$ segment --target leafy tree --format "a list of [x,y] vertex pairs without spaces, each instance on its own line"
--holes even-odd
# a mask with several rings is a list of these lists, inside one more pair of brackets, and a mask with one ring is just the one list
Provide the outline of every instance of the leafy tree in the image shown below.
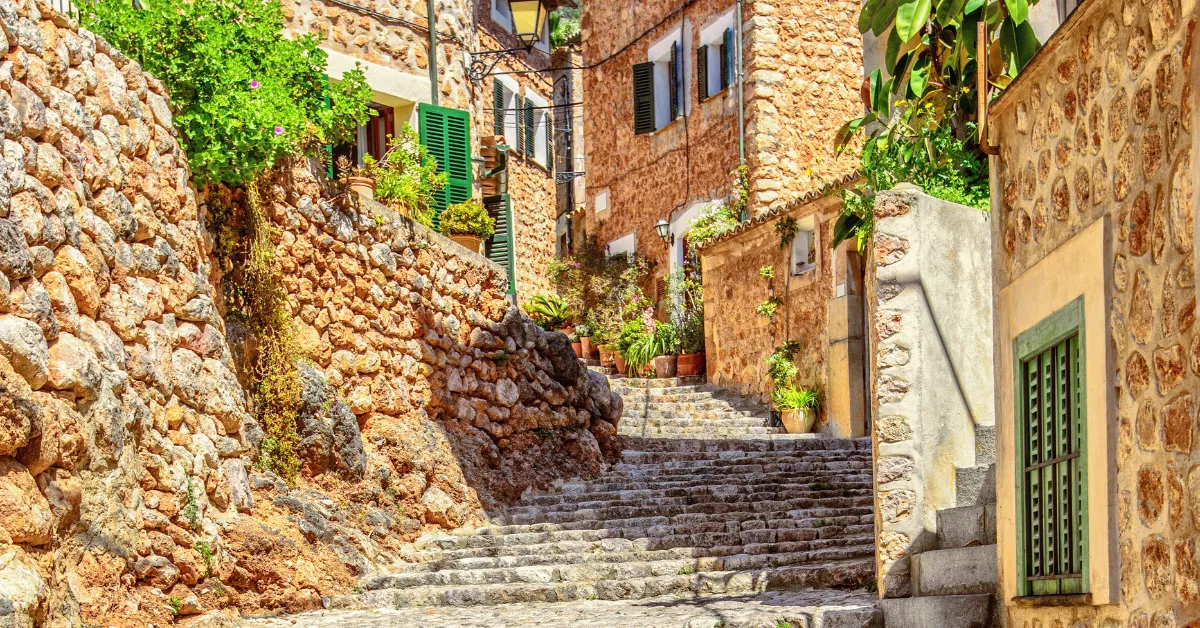
[[567,6],[562,6],[549,15],[551,47],[556,48],[565,45],[580,34],[581,18],[581,12],[578,8]]
[[[902,181],[913,181],[935,196],[986,209],[987,187],[986,157],[977,142],[977,102],[982,97],[976,85],[977,65],[983,60],[988,84],[998,90],[1005,89],[1041,46],[1028,19],[1030,8],[1040,0],[867,0],[860,15],[859,31],[886,38],[885,68],[875,70],[869,78],[869,113],[846,124],[839,133],[836,144],[840,153],[862,137],[862,184],[846,192],[843,212],[834,230],[834,246],[853,236],[861,245],[872,229],[874,194]],[[988,42],[984,60],[977,59],[978,24],[983,23]]]
[[288,155],[315,155],[321,145],[347,140],[367,118],[371,91],[359,69],[346,73],[340,82],[330,87],[325,71],[327,57],[314,34],[291,39],[283,35],[284,17],[279,0],[159,0],[137,9],[127,0],[100,0],[86,5],[81,21],[166,84],[177,112],[173,118],[197,182],[243,185]]

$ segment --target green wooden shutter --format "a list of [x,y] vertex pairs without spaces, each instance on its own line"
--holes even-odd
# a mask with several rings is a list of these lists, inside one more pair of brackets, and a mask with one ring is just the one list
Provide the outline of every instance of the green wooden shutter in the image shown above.
[[526,154],[536,159],[535,140],[536,142],[536,126],[534,106],[532,100],[526,98],[524,102],[525,142]]
[[552,174],[555,168],[554,135],[555,131],[554,124],[554,118],[548,109],[544,118],[545,126],[546,148],[546,154],[545,165]]
[[634,129],[635,134],[651,133],[656,130],[655,123],[654,100],[654,64],[649,62],[632,65],[633,89]]
[[699,47],[697,51],[697,74],[698,100],[703,101],[709,97],[708,90],[708,46],[704,45]]
[[514,109],[513,114],[516,120],[515,131],[516,136],[515,141],[516,152],[522,154],[527,153],[526,148],[524,128],[524,108],[522,104],[523,100],[519,95],[514,98]]
[[495,235],[485,243],[485,254],[490,260],[498,264],[506,270],[509,284],[507,294],[515,295],[516,291],[515,282],[515,266],[514,259],[515,249],[514,234],[512,222],[511,199],[509,195],[500,195],[483,199],[484,206],[495,222]]
[[493,79],[493,86],[494,122],[494,135],[503,135],[504,131],[504,120],[505,116],[504,97],[504,85],[497,79]]
[[723,40],[721,46],[721,81],[720,83],[722,91],[727,88],[733,83],[732,71],[734,67],[733,56],[734,50],[733,33],[732,29],[725,29],[723,36]]
[[680,102],[680,82],[679,77],[681,64],[680,63],[679,45],[677,41],[672,44],[670,60],[668,64],[670,110],[670,119],[673,120],[679,117],[681,111]]
[[1014,344],[1018,432],[1018,547],[1019,591],[1021,595],[1048,595],[1081,593],[1087,591],[1087,545],[1086,442],[1082,300],[1077,300],[1021,335]]
[[[331,181],[334,177],[334,171],[333,144],[326,144],[321,147],[323,157],[327,162],[327,176]],[[332,108],[329,80],[328,74],[322,74],[323,81],[322,88],[322,103],[324,108],[328,110]]]
[[431,155],[437,159],[439,172],[449,172],[448,184],[434,195],[434,225],[436,230],[440,214],[449,205],[469,200],[473,194],[471,159],[470,121],[468,112],[421,103],[419,110],[420,139]]

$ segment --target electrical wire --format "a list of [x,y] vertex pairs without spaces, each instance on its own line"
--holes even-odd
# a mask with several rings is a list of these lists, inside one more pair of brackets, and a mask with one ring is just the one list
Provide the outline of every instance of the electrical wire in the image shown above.
[[[401,18],[385,14],[366,7],[342,0],[323,0],[329,3],[333,4],[368,15],[385,22],[403,25],[427,33],[430,31],[428,24],[422,24]],[[438,30],[437,35],[439,39],[450,41],[457,43],[465,48],[470,49],[470,45],[455,35]]]

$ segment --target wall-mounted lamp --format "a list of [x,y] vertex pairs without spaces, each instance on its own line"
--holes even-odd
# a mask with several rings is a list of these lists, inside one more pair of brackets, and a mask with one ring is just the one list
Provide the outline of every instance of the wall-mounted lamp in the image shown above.
[[474,81],[479,81],[488,76],[502,57],[517,52],[528,52],[539,42],[546,31],[546,25],[549,14],[563,4],[576,4],[571,0],[491,0],[495,2],[508,2],[512,20],[511,31],[523,46],[518,48],[484,51],[470,53],[471,60],[467,76]]
[[668,247],[673,246],[674,242],[674,235],[670,228],[669,222],[664,218],[660,218],[655,225],[655,231]]

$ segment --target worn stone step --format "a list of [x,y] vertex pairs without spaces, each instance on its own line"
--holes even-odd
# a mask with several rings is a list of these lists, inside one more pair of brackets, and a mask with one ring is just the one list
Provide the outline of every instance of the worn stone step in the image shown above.
[[993,464],[985,466],[980,466],[955,469],[956,490],[956,506],[966,506],[996,503],[995,469]]
[[[539,513],[544,515],[557,512],[608,512],[630,507],[630,504],[644,504],[649,507],[705,506],[715,504],[727,505],[777,502],[797,500],[812,500],[816,504],[831,504],[830,500],[857,498],[872,498],[873,493],[868,487],[831,490],[809,490],[805,488],[779,489],[768,491],[750,491],[698,490],[692,493],[673,497],[663,496],[649,496],[641,497],[563,500],[533,503],[507,508],[504,515],[532,514]],[[855,501],[856,505],[863,502]]]
[[869,457],[861,454],[844,456],[828,455],[809,455],[799,452],[765,452],[761,454],[752,453],[745,455],[703,458],[699,459],[677,458],[649,462],[635,458],[624,458],[610,468],[617,470],[636,468],[703,469],[718,467],[726,468],[730,467],[776,465],[782,464],[805,465],[813,470],[828,469],[840,469],[869,468],[872,464]]
[[858,450],[871,451],[871,442],[869,438],[843,439],[821,438],[813,434],[788,434],[769,438],[735,440],[717,439],[703,439],[681,440],[642,438],[630,437],[625,439],[627,448],[645,451],[716,451],[729,450],[758,451],[786,450],[799,451],[824,450],[840,450],[851,451]]
[[736,520],[740,518],[753,518],[754,513],[775,512],[833,513],[860,508],[871,508],[874,499],[869,495],[860,497],[798,498],[741,502],[733,501],[670,505],[649,504],[645,505],[615,506],[603,508],[562,510],[558,509],[517,511],[509,512],[493,517],[494,523],[525,524],[546,522],[555,523],[568,523],[598,520],[605,523],[646,518],[668,518],[675,522],[721,516],[726,520]]
[[942,549],[950,549],[981,545],[994,545],[996,541],[996,515],[995,504],[983,504],[985,505],[965,506],[940,510],[936,513],[937,527],[937,548]]
[[976,595],[962,595],[885,599],[880,601],[884,617],[884,622],[887,628],[930,628],[935,626],[939,628],[991,628],[991,613],[992,599],[990,595],[980,594]]
[[618,378],[609,380],[610,388],[624,390],[667,389],[694,390],[706,387],[703,377],[696,376],[694,377],[649,379],[633,378]]
[[642,451],[634,449],[626,449],[622,455],[622,462],[654,464],[682,462],[692,460],[700,461],[751,458],[760,460],[770,458],[803,456],[806,461],[832,460],[836,461],[853,460],[871,461],[871,455],[869,451],[818,450],[802,452],[791,450],[752,451],[732,450],[702,452],[698,451],[674,452],[652,451]]
[[738,473],[815,474],[842,473],[865,473],[864,465],[869,463],[852,461],[847,462],[812,463],[806,462],[767,462],[756,464],[731,464],[700,467],[684,466],[663,468],[625,467],[619,464],[614,466],[612,477],[624,480],[634,480],[652,477],[663,479],[672,476],[683,476],[703,474],[714,475]]
[[507,567],[452,569],[398,573],[364,579],[361,585],[365,590],[396,589],[429,586],[461,586],[512,583],[591,582],[711,572],[752,570],[827,563],[873,556],[874,546],[862,545],[856,546],[826,548],[802,552],[775,554],[742,554],[712,557],[685,557],[646,561],[579,562]]
[[575,490],[527,496],[523,502],[527,505],[547,505],[567,503],[592,504],[603,501],[619,501],[625,503],[636,501],[646,502],[664,499],[683,498],[693,498],[702,499],[711,495],[734,494],[743,495],[794,490],[805,490],[815,493],[832,495],[844,491],[870,491],[870,486],[862,482],[846,482],[842,481],[825,483],[817,482],[802,483],[798,480],[789,482],[776,482],[774,476],[768,476],[772,481],[747,484],[695,485],[654,489],[622,489],[597,491]]
[[[686,474],[657,477],[640,474],[636,477],[603,477],[599,480],[579,482],[563,485],[564,491],[585,491],[653,490],[718,484],[747,486],[762,483],[777,481],[781,475],[777,473],[764,473],[759,469],[746,472],[739,470],[720,473],[697,473],[690,476]],[[809,482],[827,482],[840,481],[870,485],[871,475],[866,471],[853,472],[842,470],[811,471],[800,477]],[[745,474],[736,478],[729,477],[733,473]]]
[[638,599],[668,595],[713,595],[747,593],[793,588],[857,587],[874,575],[874,557],[869,557],[822,565],[809,565],[740,571],[720,571],[610,580],[591,583],[562,582],[521,584],[511,583],[464,586],[423,586],[400,589],[382,589],[351,596],[332,598],[332,608],[399,608],[411,606],[467,606],[504,604],[526,602],[564,602],[593,599],[613,600],[624,599]]
[[911,561],[913,595],[919,597],[978,594],[991,594],[995,592],[998,579],[996,545],[989,545],[928,551],[912,556]]
[[695,546],[682,545],[660,549],[647,549],[649,539],[606,538],[595,541],[562,541],[537,545],[505,546],[464,550],[424,550],[414,554],[412,563],[397,566],[394,570],[398,573],[450,569],[520,567],[539,565],[669,560],[686,558],[693,559],[743,554],[756,555],[791,554],[831,548],[859,547],[873,551],[874,537],[869,535],[823,538],[816,538],[814,529],[814,539],[801,541],[789,541],[770,544]]

